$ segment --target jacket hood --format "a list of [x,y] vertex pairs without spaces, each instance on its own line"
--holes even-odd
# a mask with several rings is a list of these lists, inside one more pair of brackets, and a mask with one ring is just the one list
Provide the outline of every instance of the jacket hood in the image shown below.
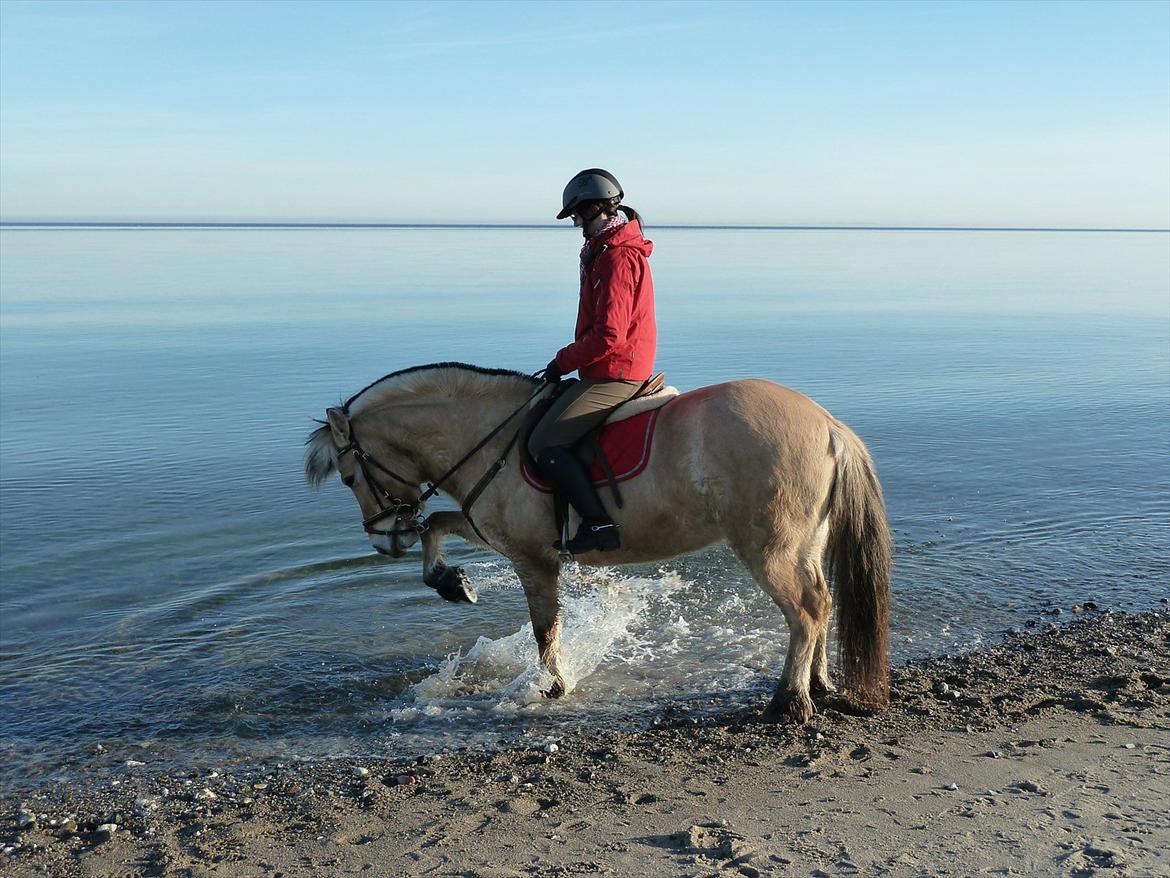
[[622,247],[635,250],[648,259],[653,249],[653,242],[644,238],[641,226],[636,220],[631,220],[602,239],[598,243],[604,244],[609,247]]

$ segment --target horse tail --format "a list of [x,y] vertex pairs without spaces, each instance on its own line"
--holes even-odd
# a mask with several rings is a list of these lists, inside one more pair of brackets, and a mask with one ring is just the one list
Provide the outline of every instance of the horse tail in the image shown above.
[[890,598],[891,539],[882,491],[871,457],[861,440],[845,425],[833,419],[830,425],[831,448],[836,462],[835,481],[829,498],[829,534],[826,549],[829,570],[836,587],[839,649],[845,683],[849,696],[863,706],[880,709],[889,703],[889,674],[888,641]]

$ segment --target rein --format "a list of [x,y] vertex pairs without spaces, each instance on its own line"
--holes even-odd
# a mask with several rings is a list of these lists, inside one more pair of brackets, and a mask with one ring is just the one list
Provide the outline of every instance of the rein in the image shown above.
[[[534,393],[436,480],[427,483],[427,489],[414,501],[405,501],[395,496],[374,477],[369,468],[374,467],[407,487],[416,488],[415,484],[375,459],[360,446],[350,421],[350,443],[337,451],[339,456],[350,452],[354,455],[365,480],[375,489],[374,494],[380,508],[378,512],[363,519],[363,528],[369,534],[394,537],[410,534],[422,535],[428,528],[427,519],[420,519],[419,514],[426,501],[438,493],[443,483],[492,440],[545,389],[549,382],[543,380]],[[491,545],[470,516],[471,507],[503,467],[520,434],[519,428],[509,441],[500,457],[492,464],[472,489],[460,509],[484,544]],[[373,526],[392,515],[405,520],[409,526],[387,529]],[[345,410],[348,417],[348,404]]]

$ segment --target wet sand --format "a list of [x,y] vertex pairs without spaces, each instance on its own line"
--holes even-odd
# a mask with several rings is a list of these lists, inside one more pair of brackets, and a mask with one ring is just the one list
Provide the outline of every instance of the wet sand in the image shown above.
[[878,716],[852,716],[836,698],[821,700],[815,720],[800,729],[762,724],[756,719],[765,701],[716,717],[672,708],[644,732],[570,735],[537,747],[405,761],[340,760],[216,773],[195,766],[161,776],[132,764],[116,782],[85,777],[5,799],[0,875],[106,876],[151,875],[201,876],[420,875],[448,876],[617,875],[709,876],[1170,875],[1170,613],[1127,614],[1087,611],[1065,627],[1009,636],[993,649],[895,668],[891,708]]

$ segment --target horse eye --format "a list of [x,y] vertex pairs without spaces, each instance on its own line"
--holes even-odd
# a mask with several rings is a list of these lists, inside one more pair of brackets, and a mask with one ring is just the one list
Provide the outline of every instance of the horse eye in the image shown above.
[[349,474],[351,475],[341,477],[342,484],[347,487],[352,488],[354,484],[354,474]]

